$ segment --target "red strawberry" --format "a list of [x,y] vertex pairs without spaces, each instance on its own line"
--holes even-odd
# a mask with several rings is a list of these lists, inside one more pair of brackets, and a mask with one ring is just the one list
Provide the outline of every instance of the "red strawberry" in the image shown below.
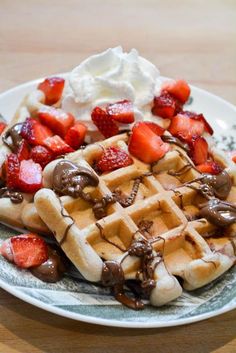
[[169,144],[163,142],[161,138],[154,133],[144,122],[139,122],[134,125],[131,136],[129,142],[129,152],[142,161],[146,163],[152,163],[157,161],[163,157],[167,153],[169,149]]
[[182,111],[181,114],[190,117],[188,118],[192,118],[196,120],[201,121],[204,123],[205,131],[211,135],[212,135],[214,131],[213,130],[212,128],[203,115],[204,114],[198,114],[194,112],[188,111]]
[[150,128],[156,135],[161,136],[164,134],[165,131],[166,130],[157,124],[151,121],[145,121],[144,124]]
[[152,114],[160,117],[169,119],[173,117],[176,113],[177,105],[176,100],[167,92],[163,92],[160,96],[156,97],[155,97],[153,102],[154,104],[152,110]]
[[8,125],[4,122],[0,121],[0,136],[6,127]]
[[67,132],[68,130],[74,123],[75,118],[72,114],[64,112],[62,109],[57,109],[54,107],[43,107],[45,108],[41,108],[38,112],[38,116],[41,122],[55,133],[63,138]]
[[42,170],[41,166],[37,163],[36,163],[31,159],[29,160],[24,160],[20,162],[20,167],[19,176],[18,187],[20,191],[28,193],[33,193],[39,190],[42,186]]
[[21,130],[21,135],[29,144],[34,145],[44,145],[44,140],[48,137],[52,136],[53,134],[51,130],[47,127],[43,125],[39,122],[36,120],[32,118],[27,118],[23,124]]
[[191,147],[191,156],[193,160],[196,165],[204,164],[207,160],[208,156],[208,144],[206,140],[202,137],[198,136],[192,140]]
[[97,162],[97,168],[102,172],[112,171],[113,170],[128,166],[134,163],[132,159],[125,151],[120,149],[116,147],[109,147],[104,150],[104,151],[100,158]]
[[135,122],[134,121],[134,115],[133,108],[133,104],[131,101],[127,100],[122,100],[124,101],[119,101],[115,103],[111,104],[108,105],[106,109],[108,115],[114,120],[118,122],[127,124]]
[[162,92],[166,91],[167,92],[177,99],[183,104],[187,101],[190,95],[190,88],[186,81],[184,80],[173,80],[171,81],[167,81],[162,84]]
[[67,132],[65,136],[65,142],[74,149],[76,150],[77,149],[83,144],[87,130],[87,127],[83,124],[79,122],[76,122],[75,125],[70,128]]
[[236,163],[236,150],[230,152],[230,156],[233,162]]
[[5,165],[6,171],[6,183],[8,188],[13,189],[14,189],[18,188],[19,182],[20,163],[17,155],[16,155],[12,153],[7,156],[7,157]]
[[44,145],[51,151],[54,157],[75,151],[62,139],[57,135],[56,135],[52,137],[48,137],[44,142]]
[[191,141],[194,136],[201,136],[204,131],[204,123],[201,121],[191,118],[187,117],[187,116],[180,113],[179,114],[172,118],[171,123],[168,129],[169,131],[172,135],[180,138],[187,141]]
[[48,260],[48,249],[45,241],[41,238],[35,234],[21,234],[23,235],[18,235],[8,239],[3,242],[0,248],[0,252],[7,260],[16,264],[20,268],[28,268],[41,265],[43,263]]
[[98,129],[102,134],[105,138],[108,138],[117,134],[118,134],[119,130],[117,125],[116,124],[107,113],[107,112],[102,109],[98,107],[95,107],[92,112],[91,117],[93,122],[97,127]]
[[46,100],[45,99],[45,104],[50,105],[51,105],[57,102],[61,97],[65,82],[66,81],[62,78],[58,77],[49,77],[51,78],[47,78],[42,82],[38,85],[38,89],[44,92]]
[[29,159],[30,153],[30,148],[27,142],[25,141],[27,140],[22,140],[19,147],[17,151],[17,155],[19,160],[20,161]]
[[204,163],[197,166],[197,169],[202,173],[206,173],[215,175],[219,174],[223,170],[221,166],[215,162],[213,161],[208,161]]
[[52,154],[46,147],[42,146],[36,146],[34,147],[33,147],[30,154],[30,158],[36,163],[40,164],[43,169],[53,158],[53,156]]

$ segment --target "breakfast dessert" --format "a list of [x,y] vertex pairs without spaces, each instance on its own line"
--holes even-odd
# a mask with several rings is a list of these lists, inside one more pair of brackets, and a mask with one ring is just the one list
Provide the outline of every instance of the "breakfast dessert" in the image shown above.
[[[67,262],[71,261],[85,279],[111,288],[116,299],[133,310],[144,308],[143,299],[148,299],[152,306],[161,306],[179,297],[183,290],[193,290],[212,282],[234,265],[236,253],[236,171],[234,163],[235,155],[230,156],[216,149],[212,137],[213,131],[203,114],[186,110],[185,105],[191,94],[190,86],[183,80],[162,80],[154,65],[139,56],[135,49],[126,54],[118,47],[90,57],[73,70],[66,80],[59,77],[46,78],[23,101],[8,127],[3,120],[0,124],[2,143],[0,147],[1,180],[0,199],[0,222],[26,231],[2,242],[0,251],[5,258],[20,268],[29,269],[33,275],[47,282],[57,282],[66,271]],[[134,295],[127,295],[127,287]]]

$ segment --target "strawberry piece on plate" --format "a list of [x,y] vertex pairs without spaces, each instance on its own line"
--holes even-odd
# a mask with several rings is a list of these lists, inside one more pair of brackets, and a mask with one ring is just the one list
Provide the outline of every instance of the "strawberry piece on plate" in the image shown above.
[[26,269],[32,267],[38,266],[48,260],[48,248],[46,242],[36,234],[21,234],[23,235],[18,235],[8,239],[3,242],[0,248],[1,255],[5,257],[8,261],[12,262],[20,268]]
[[102,172],[106,172],[110,171],[124,167],[126,167],[134,163],[132,159],[125,151],[120,149],[121,148],[114,147],[112,146],[105,149],[100,158],[97,162],[96,167]]
[[20,163],[20,162],[17,155],[12,153],[7,156],[5,165],[6,173],[6,181],[7,187],[11,189],[15,189],[18,188],[19,182]]
[[135,119],[134,116],[133,108],[133,104],[131,101],[127,100],[122,100],[124,101],[119,101],[115,103],[111,104],[108,105],[106,109],[108,115],[114,120],[118,122],[126,124],[133,123]]
[[44,145],[50,150],[54,157],[61,155],[72,152],[75,150],[69,146],[60,136],[56,135],[52,137],[48,137],[44,142]]
[[157,124],[151,121],[144,121],[146,122],[142,122],[151,129],[156,135],[161,136],[164,134],[165,131],[166,130]]
[[22,140],[17,151],[17,154],[19,161],[26,160],[30,158],[30,147],[26,140]]
[[38,112],[38,117],[42,124],[46,126],[51,129],[54,133],[62,137],[63,138],[71,126],[73,126],[75,120],[73,115],[69,113],[67,113],[61,109],[58,109],[54,107],[42,107]]
[[236,150],[230,152],[230,156],[233,162],[236,163]]
[[83,144],[87,130],[87,127],[83,124],[79,122],[76,122],[75,125],[70,128],[67,132],[65,136],[65,142],[74,149],[76,150],[77,149]]
[[93,122],[97,127],[98,129],[105,138],[108,138],[117,134],[118,134],[119,130],[118,127],[111,117],[107,114],[107,112],[99,107],[95,107],[92,112],[91,117]]
[[36,120],[32,118],[27,118],[23,124],[21,130],[21,135],[29,144],[34,145],[44,145],[44,143],[45,139],[53,135],[52,131],[47,127],[43,125],[39,122]]
[[208,161],[204,163],[197,166],[198,171],[205,174],[205,173],[210,174],[216,175],[222,172],[223,168],[217,163],[213,161]]
[[163,83],[161,88],[163,93],[165,91],[167,92],[175,98],[178,99],[183,105],[188,100],[191,91],[189,86],[185,80],[180,80],[182,79],[174,81],[176,80],[167,81]]
[[31,159],[36,163],[40,164],[43,169],[53,158],[53,156],[52,154],[46,147],[42,146],[38,145],[40,146],[34,146],[31,151],[30,156]]
[[134,125],[131,136],[129,142],[129,152],[134,156],[142,161],[146,163],[152,163],[157,161],[163,157],[169,150],[170,146],[166,143],[162,141],[163,140],[144,123],[146,122],[139,122]]
[[45,104],[50,105],[55,104],[61,97],[65,82],[66,81],[62,78],[58,77],[49,77],[51,78],[47,78],[42,82],[38,85],[38,89],[44,92],[45,96]]
[[171,123],[168,129],[170,133],[174,136],[184,140],[187,141],[191,142],[192,138],[196,136],[201,136],[204,131],[204,122],[197,120],[193,118],[189,118],[189,117],[183,114],[180,113],[178,114],[172,118]]
[[175,98],[173,98],[168,92],[164,92],[159,96],[155,97],[153,102],[154,104],[152,108],[152,114],[158,116],[159,116],[165,119],[170,119],[176,114],[177,104]]
[[24,160],[20,162],[20,169],[19,174],[18,189],[23,192],[30,193],[34,193],[39,190],[42,186],[42,169],[40,165],[41,164],[36,163],[31,159],[29,160]]
[[202,137],[200,136],[198,136],[192,140],[191,147],[191,155],[192,159],[196,165],[204,164],[207,160],[208,156],[208,144],[206,140]]
[[213,130],[212,128],[203,115],[204,114],[198,114],[194,112],[188,111],[182,111],[181,114],[190,117],[188,118],[192,118],[199,121],[202,121],[204,124],[205,131],[211,135],[215,132]]
[[4,122],[0,121],[0,136],[6,127],[8,125]]

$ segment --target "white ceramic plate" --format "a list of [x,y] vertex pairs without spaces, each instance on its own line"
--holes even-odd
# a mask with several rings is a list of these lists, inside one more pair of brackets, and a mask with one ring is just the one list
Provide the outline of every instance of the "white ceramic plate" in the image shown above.
[[[164,307],[158,308],[148,306],[142,311],[133,311],[121,305],[113,299],[108,290],[80,280],[76,280],[68,277],[55,284],[43,283],[28,272],[17,268],[0,257],[0,286],[13,295],[33,305],[62,316],[91,323],[113,326],[141,328],[152,327],[163,327],[180,325],[198,321],[221,314],[236,308],[236,267],[233,268],[220,278],[203,288],[188,293],[184,292],[182,296],[175,301]],[[202,113],[214,128],[216,138],[221,148],[228,150],[236,149],[236,108],[231,104],[218,97],[196,87],[192,87],[191,98],[187,109]],[[0,112],[6,119],[10,120],[19,104],[25,95],[33,90],[41,80],[35,80],[16,87],[0,95]],[[0,242],[17,232],[0,224]]]

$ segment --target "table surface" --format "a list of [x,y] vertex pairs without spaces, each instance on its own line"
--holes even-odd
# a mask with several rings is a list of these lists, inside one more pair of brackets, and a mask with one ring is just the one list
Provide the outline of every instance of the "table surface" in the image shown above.
[[[127,0],[114,1],[80,0],[33,0],[0,0],[0,92],[32,79],[70,70],[89,55],[120,44],[127,50],[133,47],[137,48],[142,55],[157,65],[163,75],[176,78],[180,77],[195,85],[208,90],[236,104],[236,42],[236,4],[234,0],[214,1]],[[196,353],[219,352],[236,352],[236,310],[205,321],[186,326],[162,329],[122,329],[97,326],[74,321],[56,316],[18,300],[4,291],[0,290],[0,353],[77,352],[155,352],[180,353],[192,351]]]

